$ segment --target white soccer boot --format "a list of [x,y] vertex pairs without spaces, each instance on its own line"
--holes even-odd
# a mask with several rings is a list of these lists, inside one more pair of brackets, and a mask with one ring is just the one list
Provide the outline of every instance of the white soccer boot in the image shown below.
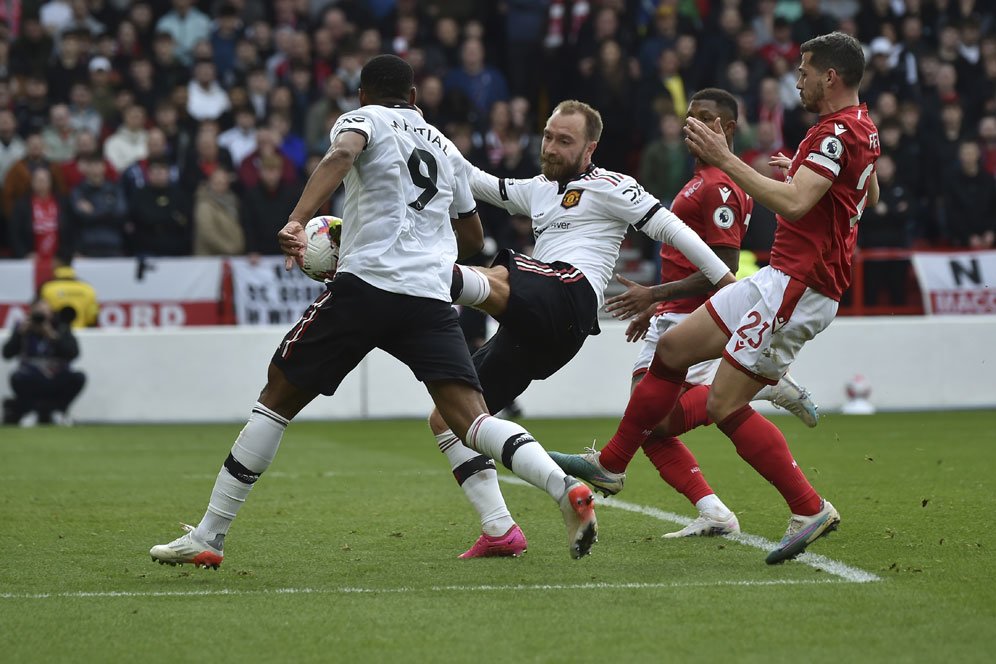
[[552,451],[548,451],[549,455],[565,473],[583,480],[602,492],[607,497],[619,493],[623,488],[626,474],[613,472],[606,469],[600,464],[600,451],[588,446],[583,454],[568,454]]
[[804,552],[809,544],[837,529],[840,522],[840,515],[829,501],[822,500],[820,512],[810,516],[791,515],[786,533],[776,548],[767,555],[766,560],[767,564],[778,564],[794,558]]
[[787,410],[798,418],[808,427],[812,428],[817,426],[819,418],[818,406],[814,403],[808,390],[797,383],[787,372],[776,385],[765,387],[756,395],[755,399],[768,401],[777,407]]
[[699,517],[680,530],[662,535],[663,538],[670,538],[722,536],[741,532],[736,514],[729,510],[724,516],[706,512],[700,513]]
[[168,544],[156,545],[149,550],[153,561],[174,566],[180,564],[190,563],[197,567],[218,569],[223,560],[222,550],[202,541],[194,536],[195,527],[180,523],[186,533]]

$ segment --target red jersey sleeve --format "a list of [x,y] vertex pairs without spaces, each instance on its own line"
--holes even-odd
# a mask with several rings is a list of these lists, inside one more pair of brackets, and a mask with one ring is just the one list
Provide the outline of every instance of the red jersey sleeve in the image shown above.
[[707,245],[740,248],[742,238],[746,227],[747,217],[750,212],[742,202],[742,193],[729,182],[715,181],[704,184],[701,190],[701,216],[704,228],[703,238]]
[[801,148],[803,152],[800,156],[802,160],[802,164],[819,175],[833,181],[845,170],[850,156],[845,148],[843,134],[848,131],[843,124],[836,122],[825,122],[815,127]]

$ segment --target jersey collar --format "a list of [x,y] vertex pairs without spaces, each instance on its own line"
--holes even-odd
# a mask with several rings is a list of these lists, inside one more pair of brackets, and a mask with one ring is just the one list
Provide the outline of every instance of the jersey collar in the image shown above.
[[564,194],[570,183],[574,182],[586,177],[592,173],[596,167],[594,163],[590,163],[587,169],[573,178],[564,183],[558,183],[558,194]]

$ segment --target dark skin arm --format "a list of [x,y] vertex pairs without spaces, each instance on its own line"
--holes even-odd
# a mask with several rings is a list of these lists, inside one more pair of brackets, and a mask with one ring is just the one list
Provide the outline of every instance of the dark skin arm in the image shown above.
[[466,218],[450,220],[457,241],[458,249],[458,260],[463,260],[471,257],[480,252],[484,245],[484,231],[479,215],[475,212]]
[[[618,319],[625,320],[645,312],[655,303],[705,294],[716,288],[700,270],[682,279],[650,287],[643,286],[631,281],[620,275],[616,275],[617,281],[628,287],[625,292],[608,299],[606,303],[606,310]],[[739,265],[739,248],[710,246],[716,254],[730,269],[735,275]]]

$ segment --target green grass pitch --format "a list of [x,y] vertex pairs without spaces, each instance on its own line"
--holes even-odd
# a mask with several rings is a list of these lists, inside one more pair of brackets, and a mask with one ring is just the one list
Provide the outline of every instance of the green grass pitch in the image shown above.
[[[557,505],[536,489],[505,482],[502,490],[530,542],[522,559],[456,560],[478,535],[478,524],[421,421],[303,423],[291,425],[276,461],[254,490],[226,542],[226,561],[219,571],[156,565],[146,551],[179,535],[178,521],[197,523],[238,425],[0,429],[0,659],[6,662],[88,661],[101,662],[693,662],[990,662],[996,649],[996,571],[992,514],[996,501],[996,412],[825,416],[819,427],[809,431],[791,418],[777,417],[802,468],[842,514],[841,530],[810,548],[830,561],[766,566],[763,551],[746,542],[717,539],[661,540],[659,535],[677,527],[662,512],[692,514],[684,499],[664,485],[644,457],[635,459],[620,503],[599,505],[600,539],[587,559],[571,561]],[[788,514],[777,492],[739,459],[724,436],[711,427],[685,437],[716,491],[738,514],[745,533],[775,541],[782,535]],[[575,450],[612,434],[611,420],[534,420],[524,423],[548,449]]]

